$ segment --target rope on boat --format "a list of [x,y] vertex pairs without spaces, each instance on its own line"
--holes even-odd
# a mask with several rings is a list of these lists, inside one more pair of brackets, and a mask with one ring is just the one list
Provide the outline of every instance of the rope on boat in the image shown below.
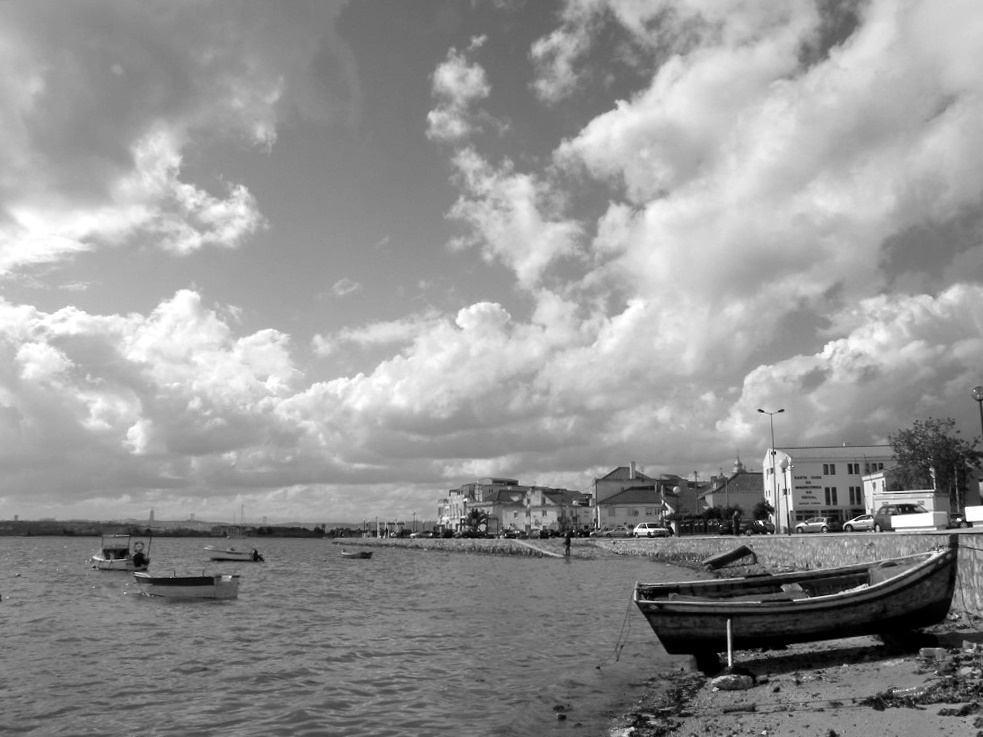
[[613,659],[615,663],[620,659],[620,655],[625,646],[626,646],[631,627],[631,607],[633,600],[630,596],[626,610],[625,615],[618,638],[613,649],[612,655],[610,655],[595,667],[598,670]]

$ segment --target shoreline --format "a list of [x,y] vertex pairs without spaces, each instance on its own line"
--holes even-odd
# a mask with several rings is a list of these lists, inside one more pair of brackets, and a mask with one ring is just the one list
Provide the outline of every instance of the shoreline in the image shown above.
[[[944,734],[948,737],[983,737],[983,619],[963,611],[951,610],[945,621],[901,643],[885,644],[872,636],[791,645],[781,651],[734,651],[734,666],[709,677],[697,670],[694,659],[681,656],[672,668],[641,675],[641,693],[615,709],[604,732],[605,737],[830,737],[893,737]],[[772,566],[733,564],[707,571],[703,557],[661,549],[658,554],[616,541],[580,538],[574,539],[570,557],[578,559],[637,557],[644,554],[661,563],[700,572],[709,578],[739,576],[771,570]],[[418,540],[371,541],[367,545],[475,554],[551,556],[562,552],[562,540],[529,540],[542,551],[512,545],[510,540]]]
[[906,643],[887,645],[872,636],[798,644],[774,651],[734,651],[734,666],[709,677],[696,669],[693,659],[682,669],[654,674],[646,682],[643,695],[623,714],[611,721],[606,737],[734,737],[744,735],[795,737],[889,737],[942,734],[952,737],[979,737],[983,732],[983,619],[951,613],[943,623],[916,634]]

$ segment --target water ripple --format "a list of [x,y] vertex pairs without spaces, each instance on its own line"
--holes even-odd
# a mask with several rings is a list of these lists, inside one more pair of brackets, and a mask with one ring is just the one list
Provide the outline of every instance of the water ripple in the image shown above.
[[[176,602],[143,597],[129,574],[91,570],[85,561],[99,541],[91,538],[0,538],[0,570],[12,572],[3,587],[4,673],[0,674],[0,733],[22,735],[180,735],[402,737],[463,734],[514,737],[531,734],[585,734],[601,732],[605,713],[666,659],[637,612],[622,659],[608,662],[625,619],[627,602],[634,580],[656,576],[650,561],[585,561],[457,555],[384,549],[367,561],[344,560],[331,542],[308,540],[260,540],[266,564],[208,563],[203,539],[154,539],[152,571],[186,573],[217,570],[242,574],[239,600],[216,602]],[[571,709],[568,723],[556,722],[552,708],[561,703]]]

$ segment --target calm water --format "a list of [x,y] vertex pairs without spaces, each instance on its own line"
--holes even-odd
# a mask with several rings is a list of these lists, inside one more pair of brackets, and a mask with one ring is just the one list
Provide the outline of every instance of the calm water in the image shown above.
[[[243,579],[238,600],[178,602],[140,596],[131,574],[91,570],[86,559],[98,548],[98,538],[0,538],[0,654],[0,733],[46,735],[317,735],[427,737],[431,735],[604,735],[608,717],[670,661],[629,599],[634,581],[689,577],[689,573],[641,559],[590,561],[471,555],[379,548],[371,560],[344,560],[337,545],[319,540],[257,540],[266,564],[208,562],[203,539],[154,539],[151,573],[240,572]],[[555,720],[555,705],[568,707],[568,721]],[[627,641],[618,659],[614,657],[619,638]]]

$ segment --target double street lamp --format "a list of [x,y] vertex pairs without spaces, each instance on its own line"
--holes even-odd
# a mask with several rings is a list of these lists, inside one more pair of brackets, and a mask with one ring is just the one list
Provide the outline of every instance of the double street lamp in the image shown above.
[[[769,419],[771,435],[771,470],[773,490],[773,495],[776,505],[776,517],[780,527],[781,519],[781,508],[780,499],[778,495],[775,461],[776,451],[775,446],[773,416],[777,414],[784,413],[784,408],[774,411],[767,411],[758,407],[757,412],[768,415]],[[788,507],[788,500],[786,500],[786,507]]]

